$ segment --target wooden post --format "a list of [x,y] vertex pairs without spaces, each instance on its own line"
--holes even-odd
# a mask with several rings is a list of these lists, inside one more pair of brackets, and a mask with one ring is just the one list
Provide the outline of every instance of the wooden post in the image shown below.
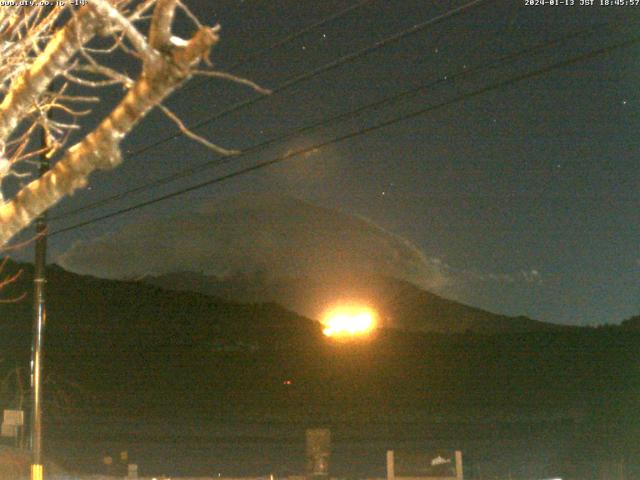
[[458,480],[462,480],[463,478],[463,471],[462,456],[462,452],[458,450],[455,451],[456,473],[456,477]]
[[394,455],[394,451],[392,450],[388,450],[387,453],[387,480],[395,480],[395,474]]

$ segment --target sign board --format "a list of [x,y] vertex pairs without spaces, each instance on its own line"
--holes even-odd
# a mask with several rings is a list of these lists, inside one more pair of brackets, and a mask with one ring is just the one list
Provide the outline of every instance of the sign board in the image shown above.
[[0,436],[5,437],[15,438],[18,436],[19,428],[24,425],[24,412],[21,410],[4,410],[3,419],[2,425],[0,431]]
[[462,479],[462,459],[461,452],[452,450],[439,450],[428,452],[414,452],[401,450],[387,452],[387,475],[389,480],[394,480],[397,478],[408,478],[417,479],[421,478],[436,479]]
[[24,426],[24,412],[21,410],[4,410],[3,423],[4,424],[16,426]]

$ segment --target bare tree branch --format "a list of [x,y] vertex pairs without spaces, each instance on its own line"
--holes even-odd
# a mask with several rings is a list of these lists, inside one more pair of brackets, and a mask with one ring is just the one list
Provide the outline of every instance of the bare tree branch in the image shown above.
[[177,0],[159,0],[153,14],[150,28],[149,41],[152,47],[158,50],[163,50],[169,46],[172,33],[171,27],[175,13],[175,11],[177,4]]
[[[129,40],[139,54],[141,54],[145,62],[155,62],[159,54],[147,43],[145,36],[140,33],[129,19],[126,18],[120,11],[105,0],[93,0],[88,4],[92,9],[106,20],[113,22],[116,26],[116,30],[121,30]],[[159,7],[159,3],[156,7],[156,11]]]
[[[223,155],[234,155],[238,151],[225,149],[189,130],[183,121],[161,102],[194,75],[203,75],[243,84],[262,94],[271,93],[254,82],[225,72],[197,69],[201,62],[209,65],[209,51],[218,42],[219,26],[204,27],[180,0],[91,0],[86,7],[63,9],[0,9],[0,246],[5,245],[23,228],[65,196],[86,185],[91,172],[115,168],[122,161],[120,145],[125,136],[156,106],[179,127],[184,135]],[[97,103],[101,97],[87,94],[87,90],[121,83],[124,94],[113,110],[89,133],[72,146],[66,145],[72,134],[80,129],[79,118],[90,113],[90,103]],[[2,196],[2,180],[10,176],[27,177],[35,172],[32,158],[43,153],[55,161],[51,169],[40,178],[20,186],[18,193],[5,202]],[[118,49],[140,61],[140,72],[135,80],[123,70],[99,59]],[[174,35],[172,30],[177,8],[182,9],[197,28],[191,38],[184,39]],[[39,146],[32,137],[42,130],[48,139],[46,150]],[[96,48],[89,42],[98,35],[105,37],[108,45]],[[150,18],[149,29],[144,35],[137,25]],[[76,108],[73,103],[83,103],[86,107]],[[51,83],[56,79],[67,79],[67,82]],[[58,112],[53,119],[47,114],[52,111]]]
[[213,78],[217,78],[245,85],[251,88],[257,92],[264,95],[268,95],[272,93],[272,91],[263,87],[252,81],[248,79],[244,78],[225,72],[218,71],[212,70],[195,70],[193,73],[197,75],[206,76]]
[[[7,275],[0,280],[0,290],[13,283],[19,279],[24,270],[20,269],[13,274]],[[10,298],[0,298],[0,303],[14,303],[19,301],[25,298],[27,292],[23,292],[22,294],[16,297]],[[5,257],[0,263],[0,273],[4,270],[8,262],[9,257]]]
[[[160,105],[163,99],[192,75],[193,66],[206,56],[211,48],[218,40],[218,28],[203,27],[182,47],[171,46],[170,51],[150,62],[120,103],[100,124],[95,130],[86,136],[83,140],[67,150],[62,158],[55,164],[53,168],[39,179],[33,181],[23,189],[10,201],[0,207],[0,245],[4,244],[45,210],[67,195],[86,184],[88,175],[95,170],[115,168],[121,161],[120,143],[127,133],[155,106]],[[168,8],[166,3],[160,2],[155,8]]]
[[12,82],[10,89],[0,105],[0,142],[5,143],[8,137],[32,108],[32,99],[41,96],[55,77],[65,71],[66,66],[70,60],[77,52],[80,47],[78,40],[83,43],[88,42],[95,34],[99,22],[92,10],[83,6],[78,13],[61,29],[54,35],[45,49],[37,58],[29,70],[25,71]]
[[159,107],[167,117],[173,121],[179,128],[182,133],[189,138],[190,138],[205,146],[215,152],[225,156],[237,155],[241,152],[237,150],[229,150],[219,146],[200,136],[188,129],[178,116],[176,115],[164,105],[160,104]]

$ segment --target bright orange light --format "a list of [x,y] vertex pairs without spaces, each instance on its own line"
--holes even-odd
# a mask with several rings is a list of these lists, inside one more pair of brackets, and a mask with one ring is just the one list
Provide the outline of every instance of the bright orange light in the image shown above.
[[325,325],[323,332],[326,336],[333,337],[351,337],[367,335],[376,327],[376,314],[369,308],[358,306],[341,306],[329,310],[323,317],[322,323]]

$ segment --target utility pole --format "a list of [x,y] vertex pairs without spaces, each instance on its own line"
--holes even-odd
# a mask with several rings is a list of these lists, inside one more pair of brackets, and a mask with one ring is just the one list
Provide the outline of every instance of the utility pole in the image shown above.
[[[47,214],[45,210],[36,221],[36,230],[34,272],[33,333],[31,359],[31,430],[30,443],[32,451],[31,480],[43,480],[42,447],[42,379],[43,339],[46,320],[45,290],[46,276],[45,270],[46,266],[47,232]],[[39,177],[49,170],[50,166],[48,151],[47,131],[43,126],[41,145],[42,150],[39,163]]]

